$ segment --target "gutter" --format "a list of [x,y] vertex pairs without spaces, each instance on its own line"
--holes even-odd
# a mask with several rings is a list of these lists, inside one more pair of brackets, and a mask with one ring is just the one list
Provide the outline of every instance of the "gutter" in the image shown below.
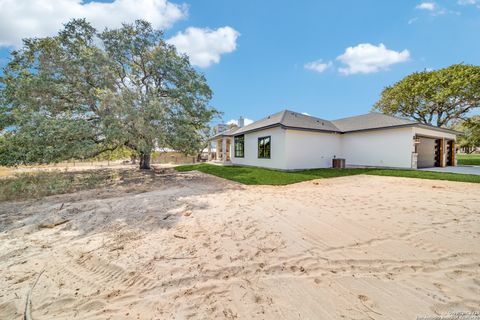
[[464,133],[462,132],[450,129],[438,127],[435,126],[418,123],[412,123],[410,124],[406,124],[390,126],[380,127],[361,129],[355,130],[343,131],[340,133],[345,134],[372,131],[379,130],[394,129],[408,127],[419,127],[431,130],[454,134],[457,135],[461,135]]

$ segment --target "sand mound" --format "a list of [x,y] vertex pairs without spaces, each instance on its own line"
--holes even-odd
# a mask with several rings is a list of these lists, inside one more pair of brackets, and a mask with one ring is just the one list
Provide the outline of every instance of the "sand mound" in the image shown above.
[[0,203],[0,319],[22,319],[26,296],[40,271],[45,270],[31,294],[33,319],[198,319],[215,318],[240,319],[413,319],[417,316],[441,314],[453,310],[478,310],[480,301],[480,187],[471,184],[386,177],[358,176],[312,181],[284,187],[247,187],[198,173],[185,173],[172,176],[139,193],[124,189],[95,190],[47,198],[34,202]]

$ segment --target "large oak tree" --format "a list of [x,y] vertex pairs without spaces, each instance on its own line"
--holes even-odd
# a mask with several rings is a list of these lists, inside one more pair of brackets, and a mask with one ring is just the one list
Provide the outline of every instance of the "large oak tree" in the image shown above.
[[24,40],[24,47],[11,53],[11,60],[5,68],[0,81],[0,131],[4,131],[4,136],[0,141],[0,164],[8,165],[55,162],[75,158],[90,158],[110,150],[127,147],[140,157],[140,167],[147,170],[150,166],[150,154],[155,147],[168,147],[186,153],[195,152],[203,139],[203,133],[217,111],[208,105],[212,94],[204,76],[191,67],[188,57],[178,54],[175,48],[164,41],[162,32],[153,29],[148,22],[138,21],[133,24],[124,24],[121,28],[98,31],[84,19],[76,19],[66,24],[57,36]]
[[448,126],[454,121],[461,119],[465,119],[472,110],[480,106],[480,66],[457,64],[439,70],[418,72],[411,74],[393,85],[385,88],[382,93],[380,99],[375,105],[374,109],[378,110],[384,113],[394,115],[411,118],[422,123],[438,126]]

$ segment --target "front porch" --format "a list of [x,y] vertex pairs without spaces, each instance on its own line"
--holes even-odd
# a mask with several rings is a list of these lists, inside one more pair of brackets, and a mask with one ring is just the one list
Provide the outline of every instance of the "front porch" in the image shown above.
[[[231,164],[231,149],[233,137],[223,136],[217,137],[213,137],[209,142],[208,147],[208,161],[214,164],[221,164],[226,165]],[[212,152],[212,147],[211,145],[214,141],[216,145],[215,152]]]

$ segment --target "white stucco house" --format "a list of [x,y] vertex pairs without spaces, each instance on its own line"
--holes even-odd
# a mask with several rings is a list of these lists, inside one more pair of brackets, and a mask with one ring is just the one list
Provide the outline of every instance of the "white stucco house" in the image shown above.
[[330,121],[291,111],[285,110],[266,117],[249,125],[224,131],[212,137],[211,141],[216,141],[216,160],[227,164],[264,167],[285,170],[291,170],[332,167],[332,158],[344,158],[347,166],[362,166],[404,168],[417,168],[455,166],[456,139],[459,132],[423,124],[409,120],[378,113],[373,113]]

